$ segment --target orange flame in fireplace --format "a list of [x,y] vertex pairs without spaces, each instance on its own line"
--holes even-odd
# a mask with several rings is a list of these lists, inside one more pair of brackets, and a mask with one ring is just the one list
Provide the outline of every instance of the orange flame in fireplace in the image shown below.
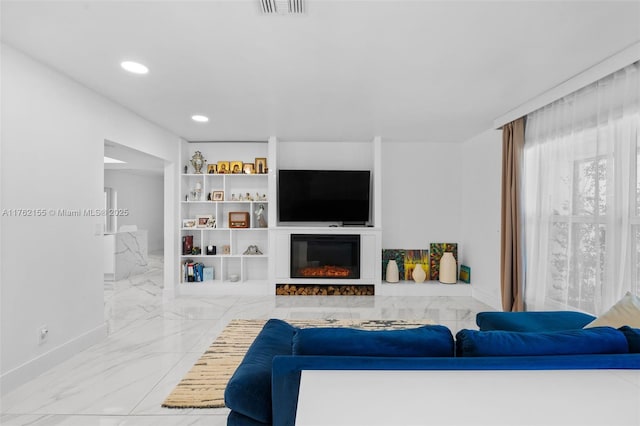
[[307,267],[299,269],[299,275],[305,277],[348,277],[351,273],[350,269],[342,267],[337,266],[325,265],[326,266],[314,267]]

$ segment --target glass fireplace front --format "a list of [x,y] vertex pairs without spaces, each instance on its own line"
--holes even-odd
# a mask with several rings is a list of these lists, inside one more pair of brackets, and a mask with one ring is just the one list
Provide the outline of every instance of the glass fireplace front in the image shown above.
[[291,234],[291,269],[290,274],[292,278],[337,279],[360,279],[360,235]]

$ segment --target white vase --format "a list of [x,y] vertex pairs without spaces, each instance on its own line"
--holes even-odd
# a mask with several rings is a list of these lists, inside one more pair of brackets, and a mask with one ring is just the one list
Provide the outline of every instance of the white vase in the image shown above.
[[440,283],[449,284],[455,284],[457,280],[457,273],[456,275],[457,268],[456,261],[452,252],[445,252],[440,260],[439,269],[439,279]]
[[399,282],[399,271],[398,266],[395,260],[389,260],[387,265],[386,272],[386,281],[390,283],[395,283]]
[[412,275],[413,278],[416,283],[421,283],[425,281],[426,277],[426,273],[423,268],[421,264],[416,264],[413,270]]

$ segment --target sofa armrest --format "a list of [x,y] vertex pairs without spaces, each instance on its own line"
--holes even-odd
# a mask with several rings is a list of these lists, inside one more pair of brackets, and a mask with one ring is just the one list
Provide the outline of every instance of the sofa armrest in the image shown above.
[[603,369],[640,369],[640,354],[607,354],[605,355],[544,356],[462,358],[438,358],[362,357],[330,356],[276,356],[273,361],[272,376],[272,396],[273,426],[295,426],[301,371],[306,370],[580,370]]

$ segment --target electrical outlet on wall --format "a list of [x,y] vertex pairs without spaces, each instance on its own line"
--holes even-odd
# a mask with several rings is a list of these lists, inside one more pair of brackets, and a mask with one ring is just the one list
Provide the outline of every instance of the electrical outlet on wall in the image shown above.
[[38,341],[39,345],[43,344],[47,341],[49,332],[48,326],[44,325],[39,328],[38,332],[38,336],[39,340]]

